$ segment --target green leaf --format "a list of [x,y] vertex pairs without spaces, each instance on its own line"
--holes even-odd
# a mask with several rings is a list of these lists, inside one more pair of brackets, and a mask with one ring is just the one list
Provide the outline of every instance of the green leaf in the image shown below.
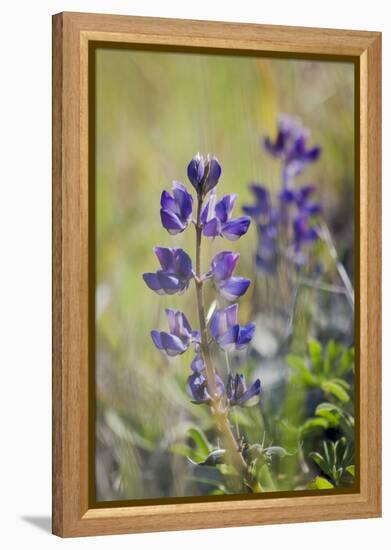
[[319,374],[320,374],[322,367],[322,347],[318,340],[313,339],[315,340],[311,340],[308,344],[309,355],[315,372]]
[[341,346],[337,344],[334,340],[330,340],[326,348],[325,357],[323,364],[323,371],[326,376],[330,374],[334,367],[334,363],[336,359],[341,352]]
[[304,359],[298,356],[294,355],[287,355],[287,361],[288,365],[295,369],[299,374],[304,383],[310,386],[316,386],[317,384],[316,378],[312,374],[308,369],[306,363]]
[[337,376],[342,376],[344,375],[352,369],[353,369],[354,365],[354,359],[355,355],[354,352],[354,348],[350,348],[345,350],[342,355],[339,362],[335,372],[336,372]]
[[199,463],[197,462],[203,461],[205,457],[195,450],[193,449],[189,446],[181,443],[176,443],[178,444],[175,444],[170,447],[170,451],[171,453],[186,457],[193,461]]
[[304,422],[304,423],[301,427],[301,436],[303,437],[307,436],[314,431],[317,431],[321,429],[327,429],[329,426],[327,419],[323,418],[311,418]]
[[328,394],[332,394],[333,395],[342,402],[345,403],[349,401],[349,396],[345,389],[341,386],[339,382],[334,380],[330,380],[332,381],[326,381],[322,382],[321,386],[324,392]]
[[313,452],[309,454],[309,456],[319,467],[322,471],[330,477],[332,477],[332,470],[329,465],[327,460],[319,453],[315,452]]
[[200,454],[206,457],[209,453],[211,448],[207,439],[203,431],[196,427],[193,427],[188,430],[188,434],[190,438],[192,438],[198,448]]
[[334,489],[334,486],[326,479],[320,476],[318,476],[308,485],[308,489]]
[[354,465],[350,465],[346,467],[346,471],[353,477],[355,477],[355,467]]
[[315,415],[322,418],[326,419],[328,421],[329,425],[334,427],[339,425],[343,413],[341,409],[337,406],[330,403],[321,403],[316,407],[315,411]]

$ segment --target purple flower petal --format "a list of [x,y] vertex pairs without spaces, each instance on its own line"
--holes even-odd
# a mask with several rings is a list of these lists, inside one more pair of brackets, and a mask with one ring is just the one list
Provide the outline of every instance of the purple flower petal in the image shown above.
[[238,405],[248,407],[256,405],[259,402],[261,390],[261,383],[259,379],[257,379],[250,388],[246,390],[239,400]]
[[170,273],[159,271],[161,272],[157,272],[158,280],[159,278],[160,287],[164,292],[166,294],[174,294],[184,289],[186,285],[176,274]]
[[184,278],[188,279],[192,277],[192,262],[190,256],[182,249],[175,249],[174,256],[174,262],[175,272]]
[[207,193],[216,186],[220,177],[221,173],[221,167],[218,161],[214,156],[210,160],[208,159],[207,165],[206,170],[207,168],[206,176],[205,180],[203,184],[203,191],[205,195]]
[[237,198],[237,194],[231,194],[225,196],[216,204],[215,211],[217,216],[222,223],[226,223],[229,219],[233,210],[235,202]]
[[218,338],[218,343],[221,348],[228,352],[234,351],[236,348],[236,343],[238,339],[240,327],[237,323],[227,331],[222,337]]
[[182,232],[186,227],[181,221],[177,215],[173,213],[169,210],[161,209],[160,211],[161,221],[163,226],[170,234],[174,235]]
[[229,240],[234,241],[238,239],[246,233],[249,227],[251,219],[247,216],[245,216],[229,221],[223,225],[222,230],[222,235]]
[[172,197],[170,193],[165,190],[162,193],[160,202],[162,209],[169,210],[173,212],[174,213],[176,213],[176,202],[174,198]]
[[205,224],[203,228],[203,233],[206,237],[210,238],[214,238],[220,235],[221,231],[221,226],[220,222],[217,218],[213,218]]
[[236,349],[240,350],[241,349],[245,348],[252,339],[255,331],[255,327],[256,327],[255,323],[251,323],[249,324],[240,328],[237,340],[237,345]]
[[215,279],[218,281],[225,280],[231,276],[235,268],[239,258],[240,254],[227,251],[222,251],[215,256],[212,261],[211,266],[211,270]]
[[185,186],[181,182],[177,182],[173,181],[173,191],[176,203],[177,203],[180,214],[182,221],[187,220],[191,217],[192,213],[193,203],[193,198],[191,194],[187,190]]
[[237,324],[238,304],[233,304],[224,309],[216,310],[213,315],[210,324],[210,332],[213,339],[216,340],[220,337],[224,335],[230,328]]
[[195,373],[188,377],[188,387],[191,395],[192,395],[194,404],[198,404],[207,403],[211,400],[207,390],[206,378],[200,373]]
[[173,249],[169,248],[159,247],[155,247],[154,250],[155,254],[157,257],[163,271],[172,271],[174,266],[173,255]]
[[158,275],[155,273],[143,273],[143,278],[148,287],[152,290],[160,294],[164,294],[164,292],[161,287],[160,281]]
[[232,277],[219,283],[218,284],[218,289],[221,295],[226,299],[230,301],[233,301],[244,294],[247,290],[251,282],[250,280],[240,277]]
[[151,331],[151,336],[153,341],[155,345],[159,350],[163,350],[163,346],[161,340],[160,332],[159,332],[155,330]]
[[193,186],[198,194],[201,194],[202,190],[202,182],[204,175],[204,160],[201,155],[197,154],[190,162],[187,169],[187,174],[190,181]]
[[306,151],[304,155],[306,161],[307,160],[309,162],[313,162],[317,160],[320,156],[321,152],[321,147],[317,146],[314,147]]
[[193,372],[199,374],[205,370],[206,368],[205,364],[203,360],[199,354],[197,354],[192,361],[190,367]]
[[161,344],[163,348],[167,355],[171,356],[175,356],[183,353],[187,350],[188,346],[177,336],[164,332],[160,333]]

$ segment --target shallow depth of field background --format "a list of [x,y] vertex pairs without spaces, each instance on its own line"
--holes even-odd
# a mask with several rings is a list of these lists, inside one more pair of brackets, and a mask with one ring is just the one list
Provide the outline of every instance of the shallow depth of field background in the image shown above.
[[[277,114],[283,112],[298,116],[311,131],[310,144],[320,144],[323,150],[320,160],[306,171],[302,183],[316,182],[326,219],[349,273],[353,279],[354,213],[354,70],[351,64],[101,49],[97,51],[96,152],[96,368],[97,402],[96,447],[96,484],[98,500],[203,495],[203,486],[194,482],[194,470],[187,459],[171,452],[172,446],[185,441],[189,427],[196,425],[207,431],[211,427],[208,409],[191,404],[186,388],[192,351],[169,361],[152,345],[150,329],[166,329],[164,307],[177,307],[184,311],[193,325],[197,327],[193,286],[182,296],[157,296],[148,289],[141,278],[144,271],[156,271],[158,264],[152,250],[154,246],[180,246],[194,256],[194,232],[192,228],[173,238],[161,227],[159,215],[160,194],[163,188],[170,189],[173,178],[187,183],[186,166],[196,152],[216,154],[224,170],[218,186],[218,194],[239,193],[235,213],[240,216],[240,205],[251,201],[247,185],[255,180],[277,191],[279,184],[278,162],[266,155],[259,144],[263,134],[275,135]],[[315,328],[307,319],[312,297],[308,295],[298,309],[295,320],[299,328],[288,349],[278,349],[269,330],[259,331],[247,358],[240,356],[241,363],[251,362],[251,377],[260,376],[264,388],[259,411],[249,411],[247,418],[253,436],[261,440],[264,424],[274,421],[268,410],[278,415],[278,407],[284,407],[284,415],[295,417],[306,412],[295,410],[295,399],[278,389],[290,375],[283,354],[303,352]],[[240,319],[243,324],[258,316],[262,328],[263,314],[286,306],[277,285],[258,277],[256,298],[253,293],[254,284],[240,301]],[[204,270],[216,251],[223,249],[238,250],[241,254],[237,273],[254,280],[253,256],[256,244],[255,231],[250,232],[236,243],[218,240],[204,245]],[[352,324],[344,297],[340,297],[325,308],[322,326],[346,335],[344,344],[353,344]]]

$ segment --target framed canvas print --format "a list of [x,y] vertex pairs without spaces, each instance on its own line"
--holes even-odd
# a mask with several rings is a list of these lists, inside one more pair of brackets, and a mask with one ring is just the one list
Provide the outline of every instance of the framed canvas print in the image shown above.
[[380,108],[381,40],[380,33],[69,13],[53,17],[53,532],[61,537],[371,517],[381,514],[380,363]]

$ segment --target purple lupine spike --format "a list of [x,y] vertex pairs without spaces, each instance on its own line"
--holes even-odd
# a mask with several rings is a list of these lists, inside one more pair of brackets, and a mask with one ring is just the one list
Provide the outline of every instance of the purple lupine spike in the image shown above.
[[[188,379],[188,388],[193,398],[193,404],[209,404],[211,401],[211,397],[208,390],[207,380],[205,376],[201,373],[194,372]],[[221,398],[224,393],[224,384],[222,380],[218,374],[215,374],[216,397]]]
[[192,195],[188,192],[186,187],[180,182],[174,181],[172,185],[173,191],[172,195],[168,192],[164,190],[161,196],[161,208],[160,212],[162,225],[169,233],[175,235],[185,230],[191,218],[192,214],[193,200]]
[[216,202],[216,193],[212,190],[207,203],[201,215],[201,220],[203,224],[203,234],[210,238],[221,236],[233,241],[238,239],[246,233],[249,227],[251,219],[246,215],[236,219],[231,219],[231,216],[237,196],[236,194],[226,195],[220,201]]
[[183,249],[177,248],[170,248],[156,247],[154,251],[158,259],[162,269],[154,273],[144,273],[143,278],[148,287],[152,290],[161,295],[168,294],[181,294],[188,288],[190,280],[193,276],[192,265],[191,259]]
[[270,137],[266,136],[263,141],[264,148],[269,154],[282,160],[287,170],[288,175],[288,179],[300,173],[306,164],[316,161],[319,157],[322,149],[318,146],[307,148],[307,143],[309,135],[309,131],[301,123],[298,119],[281,113],[278,120],[278,129],[275,141],[272,141]]
[[221,174],[221,167],[216,157],[209,155],[205,158],[198,153],[190,162],[187,170],[188,178],[199,196],[204,196],[216,186]]
[[156,347],[170,356],[175,356],[185,352],[191,343],[197,350],[200,342],[200,336],[198,331],[192,331],[189,323],[184,313],[178,310],[167,309],[165,310],[168,322],[170,332],[160,332],[155,330],[151,331],[151,337]]
[[234,376],[229,373],[226,390],[228,399],[230,406],[240,406],[247,407],[256,405],[259,402],[261,390],[261,384],[259,378],[254,382],[251,387],[247,389],[245,379],[243,374],[237,374]]
[[224,309],[214,311],[210,325],[210,330],[212,337],[219,345],[222,349],[228,352],[234,351],[238,351],[245,348],[251,340],[254,334],[256,324],[252,323],[242,327],[237,323],[238,304],[234,304]]
[[222,251],[216,255],[212,261],[211,266],[210,275],[213,277],[215,286],[222,296],[229,301],[233,301],[244,294],[247,290],[251,282],[250,280],[240,277],[231,277],[239,258],[239,253],[235,253],[227,251]]

